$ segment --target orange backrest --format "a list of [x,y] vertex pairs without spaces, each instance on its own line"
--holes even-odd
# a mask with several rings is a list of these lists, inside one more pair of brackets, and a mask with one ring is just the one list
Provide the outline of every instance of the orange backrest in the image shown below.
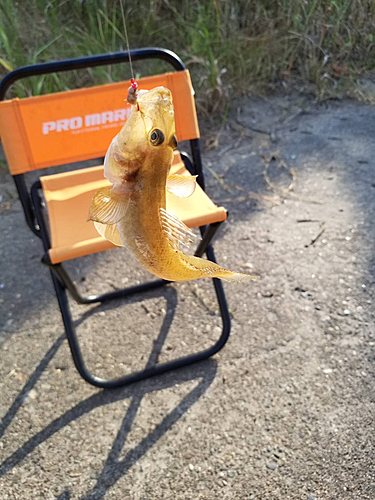
[[[11,174],[15,175],[38,169],[104,156],[111,141],[124,124],[130,112],[130,106],[125,102],[130,81],[21,99],[17,98],[0,102],[0,134]],[[138,79],[139,88],[148,90],[158,86],[165,86],[171,90],[175,109],[176,129],[178,141],[200,138],[192,86],[189,71],[187,70]]]

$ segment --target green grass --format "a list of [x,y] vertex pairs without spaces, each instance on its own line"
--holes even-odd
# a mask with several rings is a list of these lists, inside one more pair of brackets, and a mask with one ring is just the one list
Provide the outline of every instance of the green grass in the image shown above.
[[[306,86],[320,97],[350,91],[358,78],[365,73],[375,69],[375,2],[370,0],[210,0],[203,2],[199,0],[138,0],[123,2],[129,38],[131,47],[158,46],[170,48],[182,57],[192,73],[200,109],[207,112],[225,109],[234,97],[254,91],[261,91],[294,81]],[[127,49],[119,0],[30,0],[23,2],[8,0],[0,0],[0,65],[2,76],[9,70],[27,64]],[[106,67],[34,78],[14,86],[11,93],[20,97],[130,78],[130,69],[125,65]],[[161,72],[167,67],[156,62],[149,65],[135,63],[135,70],[138,76],[148,71]]]

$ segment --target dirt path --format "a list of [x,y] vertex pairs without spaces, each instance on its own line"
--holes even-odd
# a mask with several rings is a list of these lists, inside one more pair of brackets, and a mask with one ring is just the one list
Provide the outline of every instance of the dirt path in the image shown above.
[[[244,100],[217,141],[217,147],[205,153],[208,190],[214,199],[228,208],[230,219],[214,244],[219,261],[229,267],[259,273],[262,279],[252,285],[225,285],[233,320],[232,336],[224,350],[212,360],[117,391],[99,391],[82,382],[73,367],[47,270],[40,264],[41,244],[25,226],[19,203],[13,201],[13,187],[7,178],[1,187],[0,292],[1,356],[0,495],[2,499],[85,499],[184,500],[375,499],[375,329],[374,318],[375,246],[375,108],[351,102],[329,102],[315,106],[307,100],[275,97],[268,100]],[[220,324],[210,282],[179,285],[148,294],[143,302],[136,299],[91,308],[72,306],[81,342],[90,366],[99,374],[112,374],[144,365],[161,345],[160,361],[212,344],[217,337]],[[100,292],[144,279],[148,274],[136,267],[125,251],[116,250],[68,264],[83,291]]]

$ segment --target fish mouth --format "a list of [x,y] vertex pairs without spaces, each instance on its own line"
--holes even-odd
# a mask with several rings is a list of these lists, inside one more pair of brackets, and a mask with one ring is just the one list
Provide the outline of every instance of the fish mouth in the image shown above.
[[174,151],[177,147],[178,143],[177,138],[175,134],[173,134],[170,139],[168,144]]

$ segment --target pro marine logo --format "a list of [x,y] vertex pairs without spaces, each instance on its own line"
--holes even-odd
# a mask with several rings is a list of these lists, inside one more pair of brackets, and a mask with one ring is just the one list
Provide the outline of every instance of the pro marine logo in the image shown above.
[[121,122],[125,122],[130,113],[131,107],[114,110],[111,110],[87,115],[61,119],[54,121],[50,121],[42,123],[42,130],[44,135],[47,135],[52,132],[58,132],[70,131],[73,133],[89,132],[90,131],[99,130],[102,128],[109,128],[117,126]]

